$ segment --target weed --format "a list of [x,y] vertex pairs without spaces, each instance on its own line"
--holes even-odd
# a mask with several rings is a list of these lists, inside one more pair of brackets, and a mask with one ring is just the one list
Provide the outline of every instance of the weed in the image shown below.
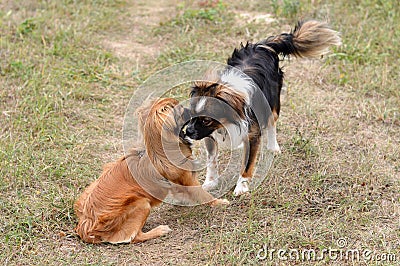
[[288,18],[294,21],[298,20],[301,15],[299,14],[303,13],[307,6],[307,5],[302,2],[304,1],[294,0],[272,0],[271,3],[272,12],[277,16],[275,17],[283,17]]
[[18,26],[17,32],[22,35],[26,35],[33,32],[37,27],[37,23],[34,18],[31,18],[27,19]]

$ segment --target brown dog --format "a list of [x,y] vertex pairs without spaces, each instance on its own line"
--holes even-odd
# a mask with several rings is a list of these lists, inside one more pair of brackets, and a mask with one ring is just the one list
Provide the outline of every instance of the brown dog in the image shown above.
[[[189,170],[192,156],[191,144],[183,138],[179,137],[181,130],[184,109],[176,100],[168,98],[154,101],[150,105],[139,108],[139,126],[143,134],[145,146],[133,148],[130,153],[116,161],[105,166],[102,175],[87,188],[76,202],[74,208],[79,221],[75,231],[85,242],[92,243],[108,242],[113,243],[119,243],[140,242],[167,234],[171,229],[166,225],[161,225],[145,233],[141,232],[152,207],[159,205],[168,193],[183,195],[189,201],[202,203],[207,202],[212,206],[220,204],[229,204],[226,199],[216,199],[202,189],[194,171]],[[188,167],[179,167],[170,161],[171,155],[181,154],[180,162]],[[174,186],[170,181],[176,184],[189,187]],[[172,156],[176,159],[180,156]]]

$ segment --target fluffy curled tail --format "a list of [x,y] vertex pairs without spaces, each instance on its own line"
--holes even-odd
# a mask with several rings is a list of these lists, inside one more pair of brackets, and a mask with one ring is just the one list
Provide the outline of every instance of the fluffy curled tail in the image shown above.
[[91,228],[93,227],[94,223],[92,219],[87,218],[87,219],[80,220],[78,224],[75,229],[75,232],[80,236],[82,240],[88,243],[96,244],[101,243],[101,239],[100,236],[91,232]]
[[291,55],[298,57],[318,57],[328,52],[330,46],[334,45],[338,46],[341,45],[341,41],[340,34],[329,27],[327,23],[312,20],[304,22],[299,21],[291,33],[283,33],[279,35],[270,37],[260,42],[259,44],[263,45],[279,54],[283,54],[284,56]]
[[[84,212],[88,212],[84,210],[84,205],[86,200],[89,195],[87,190],[86,189],[79,199],[75,202],[74,207],[75,213],[78,218],[78,223],[74,230],[80,236],[82,240],[88,243],[94,243],[92,244],[100,243],[101,239],[99,235],[93,233],[93,229],[95,226],[94,220],[87,216]],[[94,215],[92,212],[91,214],[92,218]]]

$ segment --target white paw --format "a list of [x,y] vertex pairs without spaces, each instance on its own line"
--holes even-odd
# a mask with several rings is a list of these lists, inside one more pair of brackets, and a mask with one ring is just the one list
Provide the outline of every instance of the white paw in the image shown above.
[[267,148],[268,150],[278,154],[282,153],[281,152],[281,150],[277,142],[271,144],[269,143],[267,144]]
[[160,234],[163,235],[167,234],[173,230],[167,225],[159,225],[157,228],[158,231],[159,229]]
[[234,195],[237,196],[241,195],[249,191],[249,183],[248,185],[249,179],[247,178],[239,177],[239,179],[237,183],[234,191]]

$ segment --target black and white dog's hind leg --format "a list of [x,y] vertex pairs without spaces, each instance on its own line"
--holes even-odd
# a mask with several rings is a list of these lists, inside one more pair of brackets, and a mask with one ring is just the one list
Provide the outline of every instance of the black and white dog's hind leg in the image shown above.
[[277,141],[276,125],[277,123],[278,116],[277,112],[273,111],[272,110],[273,115],[272,115],[268,118],[268,122],[266,130],[267,138],[267,149],[273,152],[277,153],[281,153],[281,150]]

